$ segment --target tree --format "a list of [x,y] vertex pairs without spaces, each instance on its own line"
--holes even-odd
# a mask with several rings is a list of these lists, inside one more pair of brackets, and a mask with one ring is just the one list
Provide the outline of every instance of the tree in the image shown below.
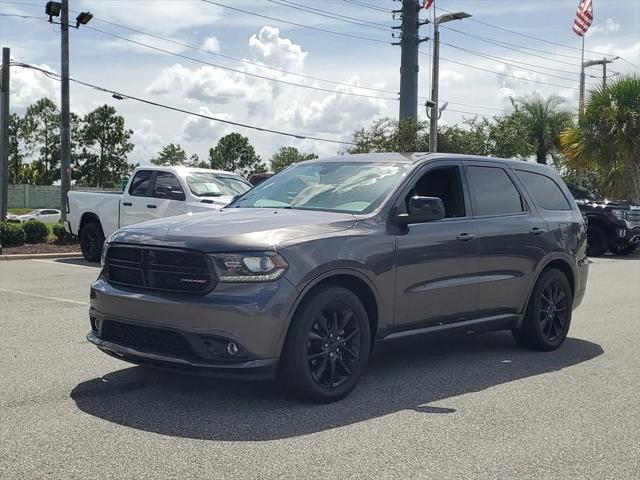
[[249,142],[248,138],[238,133],[234,132],[225,136],[220,139],[215,147],[209,150],[209,157],[211,168],[221,170],[240,173],[244,175],[249,175],[253,173],[258,173],[266,171],[266,167],[259,157],[256,153],[254,148]]
[[491,147],[489,139],[490,131],[492,124],[486,119],[480,120],[474,119],[464,121],[467,128],[463,128],[457,125],[442,127],[438,133],[438,152],[469,154],[478,155],[487,155],[491,154]]
[[488,139],[490,147],[488,154],[500,158],[513,158],[526,159],[535,153],[535,148],[528,140],[528,131],[527,124],[523,115],[519,111],[502,117],[496,117],[490,125],[488,134],[490,135]]
[[284,146],[279,149],[272,157],[270,161],[271,169],[276,172],[288,166],[299,162],[317,158],[319,157],[315,153],[303,154],[296,147],[288,146]]
[[150,159],[152,164],[160,166],[167,166],[184,165],[187,161],[187,155],[184,149],[178,144],[171,143],[162,148],[157,158]]
[[9,115],[8,128],[9,132],[8,151],[8,161],[9,183],[12,184],[26,183],[23,173],[26,166],[22,161],[29,156],[29,150],[25,140],[25,125],[24,120],[14,113]]
[[512,99],[512,103],[518,115],[522,115],[522,119],[527,130],[527,137],[530,144],[534,146],[537,163],[547,164],[547,157],[560,151],[559,137],[562,131],[570,127],[573,122],[571,112],[560,110],[563,100],[554,94],[544,98],[540,93],[536,92],[530,95]]
[[33,160],[33,174],[32,179],[36,184],[51,185],[53,181],[60,178],[60,132],[59,128],[60,122],[60,113],[54,102],[47,98],[42,98],[27,108],[21,127],[21,132],[28,149],[36,152],[36,156]]
[[561,140],[562,148],[570,166],[574,168],[600,171],[604,183],[603,193],[611,193],[615,189],[620,196],[631,196],[636,202],[640,202],[640,76],[633,74],[621,78],[603,88],[599,87],[591,91],[586,103],[584,112],[577,126],[564,131]]
[[372,125],[368,128],[363,128],[354,132],[354,146],[347,149],[347,153],[392,152],[409,152],[428,151],[428,135],[426,131],[427,124],[423,122],[419,122],[411,118],[404,119],[400,121],[388,118],[383,118],[374,121]]
[[115,108],[105,105],[97,108],[85,116],[83,125],[80,131],[80,138],[82,145],[82,159],[79,174],[79,181],[84,184],[93,186],[108,187],[118,186],[121,182],[130,172],[133,166],[127,162],[127,156],[135,146],[129,141],[133,132],[125,127],[123,117],[116,114]]
[[206,168],[204,169],[210,168],[210,164],[205,161],[200,160],[198,155],[194,153],[194,154],[190,155],[186,163],[186,166],[194,168]]

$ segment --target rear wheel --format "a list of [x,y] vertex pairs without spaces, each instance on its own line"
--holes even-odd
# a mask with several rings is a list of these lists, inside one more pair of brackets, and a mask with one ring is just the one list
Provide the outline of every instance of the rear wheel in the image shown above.
[[571,321],[573,297],[569,283],[564,273],[556,269],[550,269],[542,274],[535,286],[528,305],[521,328],[513,329],[512,333],[518,344],[527,349],[549,351],[558,348],[564,341],[568,333]]
[[366,367],[370,351],[370,336],[369,323],[366,311],[358,297],[351,291],[341,287],[326,287],[318,290],[300,306],[293,319],[284,348],[282,365],[279,375],[280,381],[289,392],[300,398],[320,403],[326,403],[338,400],[346,396],[353,390]]
[[606,233],[601,227],[593,225],[589,225],[587,229],[587,256],[603,256],[608,249],[607,246]]
[[90,222],[83,226],[80,232],[80,245],[83,256],[87,261],[94,262],[99,262],[101,256],[103,245],[105,238],[101,226],[96,222]]
[[611,252],[616,255],[623,256],[629,255],[635,252],[639,244],[637,244],[626,242],[618,242],[615,246],[611,248]]

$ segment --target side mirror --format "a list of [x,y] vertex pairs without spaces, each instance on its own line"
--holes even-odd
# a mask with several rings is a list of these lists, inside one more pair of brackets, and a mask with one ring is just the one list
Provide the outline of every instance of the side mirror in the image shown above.
[[408,208],[408,213],[397,215],[396,219],[400,223],[404,225],[415,223],[424,223],[445,218],[445,210],[443,202],[440,198],[434,197],[414,196],[410,198]]

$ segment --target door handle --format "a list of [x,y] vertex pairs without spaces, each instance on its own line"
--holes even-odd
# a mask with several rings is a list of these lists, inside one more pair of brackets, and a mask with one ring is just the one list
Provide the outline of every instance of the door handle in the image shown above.
[[152,209],[156,209],[156,205],[152,204],[148,204],[147,207],[148,208]]
[[123,206],[132,206],[132,203],[128,202],[123,202]]
[[471,233],[463,233],[459,235],[458,234],[457,239],[459,241],[468,241],[476,239],[476,235]]
[[534,228],[530,229],[529,233],[533,235],[540,235],[546,232],[546,230],[542,228],[536,227],[532,227]]

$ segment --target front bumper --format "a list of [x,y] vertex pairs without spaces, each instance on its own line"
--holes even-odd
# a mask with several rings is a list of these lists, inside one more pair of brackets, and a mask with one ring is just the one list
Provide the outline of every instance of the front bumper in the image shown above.
[[[265,378],[273,376],[280,356],[290,312],[299,292],[284,278],[274,282],[250,284],[219,283],[213,291],[206,295],[171,294],[151,291],[143,292],[116,287],[99,278],[91,287],[91,306],[90,313],[92,329],[87,338],[105,353],[133,363],[198,373],[207,373],[219,376]],[[243,353],[235,358],[220,358],[219,350],[206,342],[235,342]],[[167,338],[159,338],[156,344],[147,342],[146,332],[153,334],[160,332]],[[126,334],[108,335],[110,325],[127,330]],[[182,344],[176,347],[169,335],[177,338]]]
[[202,374],[225,378],[269,379],[274,377],[278,366],[278,358],[269,359],[249,360],[243,362],[230,364],[216,364],[196,361],[144,351],[110,342],[101,339],[92,331],[87,335],[87,339],[105,353],[118,359],[135,364],[185,373]]

